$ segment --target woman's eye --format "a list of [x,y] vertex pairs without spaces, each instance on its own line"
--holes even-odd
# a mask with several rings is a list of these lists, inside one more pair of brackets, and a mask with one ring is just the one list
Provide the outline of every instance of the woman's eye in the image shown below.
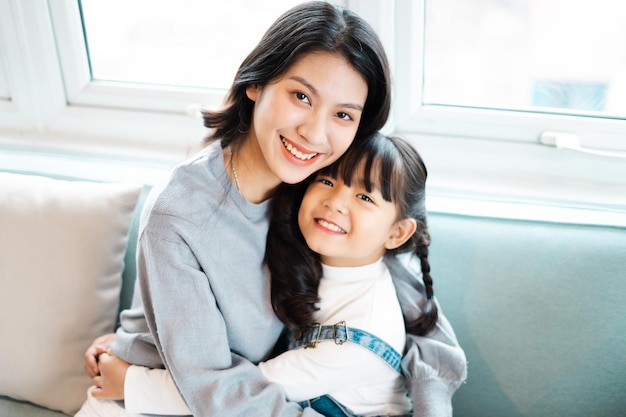
[[307,103],[311,103],[310,102],[307,95],[301,92],[297,92],[296,91],[295,96],[299,102],[300,101]]
[[338,112],[337,115],[340,119],[344,120],[348,120],[349,121],[354,119],[348,113],[342,112]]

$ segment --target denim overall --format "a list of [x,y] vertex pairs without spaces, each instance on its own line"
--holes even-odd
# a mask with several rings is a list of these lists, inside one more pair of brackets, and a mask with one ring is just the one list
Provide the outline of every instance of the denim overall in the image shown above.
[[[302,346],[306,348],[314,348],[320,340],[334,340],[336,344],[340,345],[348,341],[361,345],[376,354],[395,370],[401,373],[401,354],[383,340],[368,332],[358,329],[352,328],[348,328],[344,320],[333,325],[325,325],[315,324],[311,327],[301,332],[292,332],[290,339],[289,349],[293,349]],[[312,408],[319,413],[327,417],[360,417],[349,410],[329,395],[325,395],[315,398],[299,402],[302,407],[308,407]],[[409,415],[397,417],[411,417]]]

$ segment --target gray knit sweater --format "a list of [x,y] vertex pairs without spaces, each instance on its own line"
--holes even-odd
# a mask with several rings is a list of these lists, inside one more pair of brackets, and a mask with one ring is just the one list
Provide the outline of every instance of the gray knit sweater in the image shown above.
[[[113,349],[118,356],[131,363],[156,368],[167,368],[194,416],[246,417],[261,416],[318,416],[312,409],[302,410],[297,404],[288,402],[282,389],[277,384],[269,384],[254,364],[268,358],[282,330],[282,325],[273,313],[270,302],[269,276],[262,265],[268,224],[267,213],[268,203],[251,204],[238,193],[225,171],[222,151],[217,141],[192,158],[177,166],[163,186],[154,189],[144,207],[137,251],[137,284],[132,308],[122,313],[118,337]],[[413,399],[415,416],[451,416],[451,396],[466,376],[465,356],[443,314],[436,330],[427,337],[409,337],[403,367]],[[405,315],[418,316],[423,298],[418,262],[408,259],[388,261]]]

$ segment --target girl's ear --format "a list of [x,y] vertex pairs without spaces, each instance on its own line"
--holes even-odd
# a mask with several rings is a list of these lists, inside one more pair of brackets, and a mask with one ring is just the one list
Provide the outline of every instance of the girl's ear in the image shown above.
[[254,102],[256,102],[259,96],[261,89],[258,85],[259,84],[252,84],[246,87],[246,94],[249,99]]
[[385,243],[385,249],[395,249],[401,246],[415,233],[417,226],[415,219],[411,218],[406,218],[401,220],[400,220],[393,225],[391,232]]

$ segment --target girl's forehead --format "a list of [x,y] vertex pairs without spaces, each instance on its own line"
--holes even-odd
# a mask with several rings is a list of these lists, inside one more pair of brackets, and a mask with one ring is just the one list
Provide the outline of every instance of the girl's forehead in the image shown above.
[[374,157],[367,155],[361,155],[359,160],[344,159],[337,163],[336,169],[326,170],[326,174],[329,174],[335,177],[339,177],[343,180],[349,183],[356,183],[360,185],[370,183],[373,187],[378,188],[380,180],[382,176],[382,162],[380,158]]

